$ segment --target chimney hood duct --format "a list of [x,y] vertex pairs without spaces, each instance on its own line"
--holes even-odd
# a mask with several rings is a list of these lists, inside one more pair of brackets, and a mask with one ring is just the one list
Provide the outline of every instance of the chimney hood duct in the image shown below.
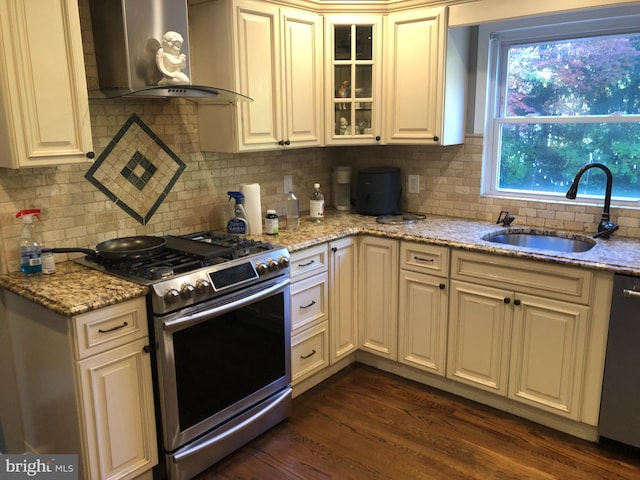
[[188,15],[186,0],[89,0],[100,91],[89,91],[90,98],[186,98],[202,103],[225,104],[253,100],[249,97],[221,88],[191,84],[191,75],[189,61]]

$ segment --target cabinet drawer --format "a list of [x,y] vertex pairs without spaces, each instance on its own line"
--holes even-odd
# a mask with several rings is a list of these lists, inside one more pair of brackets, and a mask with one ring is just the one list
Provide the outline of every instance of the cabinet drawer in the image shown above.
[[328,306],[328,273],[323,273],[295,283],[291,285],[291,327],[294,334],[301,329],[310,326],[327,318]]
[[463,251],[453,250],[451,264],[452,278],[504,288],[506,283],[511,288],[526,293],[530,293],[549,298],[564,300],[576,303],[589,304],[591,291],[592,275],[591,271],[574,267],[494,255]]
[[328,262],[327,254],[328,248],[326,243],[297,252],[293,252],[290,256],[290,276],[292,280],[296,280],[304,278],[326,271],[328,267]]
[[450,250],[446,247],[409,242],[401,242],[400,256],[401,262],[400,268],[416,272],[446,277],[449,273],[449,266]]
[[77,358],[81,359],[120,346],[137,339],[148,337],[145,297],[137,299],[99,309],[73,318],[74,335],[76,340],[76,350]]
[[292,385],[293,385],[328,366],[328,322],[324,322],[292,337],[292,353],[291,357],[292,373]]

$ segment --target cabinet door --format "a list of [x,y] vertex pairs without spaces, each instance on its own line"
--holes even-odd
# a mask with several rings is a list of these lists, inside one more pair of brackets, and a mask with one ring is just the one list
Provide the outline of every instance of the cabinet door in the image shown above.
[[92,151],[92,142],[87,89],[77,0],[34,0],[26,1],[0,0],[0,166],[12,168],[43,166],[86,162],[88,152]]
[[387,142],[392,143],[406,143],[427,142],[433,144],[439,139],[441,129],[444,58],[444,34],[446,27],[444,23],[444,7],[404,11],[390,14],[385,62],[386,81],[385,86],[385,117],[387,121]]
[[400,279],[398,346],[398,361],[443,376],[445,372],[445,357],[446,347],[447,305],[448,296],[446,287],[447,279],[401,270]]
[[392,360],[397,360],[397,322],[398,288],[398,241],[377,237],[362,237],[359,249],[360,271],[359,322],[359,345],[361,349]]
[[151,379],[150,355],[144,351],[150,340],[145,338],[78,362],[78,367],[82,397],[82,414],[85,425],[88,462],[87,477],[105,479],[127,477],[133,477],[151,469],[158,461],[154,408]]
[[346,238],[330,243],[330,277],[329,281],[330,295],[330,331],[331,353],[330,359],[333,363],[357,350],[358,346],[358,322],[357,309],[358,287],[357,264],[358,260],[356,242],[354,238]]
[[327,71],[325,95],[327,114],[326,144],[370,144],[378,142],[383,134],[381,105],[382,77],[382,39],[383,17],[378,15],[331,15],[326,17],[325,29],[326,55],[325,67]]
[[252,98],[254,102],[239,102],[237,107],[241,113],[238,117],[239,127],[239,151],[261,150],[267,148],[277,148],[281,135],[282,120],[280,107],[282,94],[279,74],[280,70],[280,20],[278,6],[265,2],[238,1],[235,10],[238,70],[237,88],[244,94]]
[[323,100],[322,95],[323,65],[322,60],[323,44],[322,17],[314,13],[287,8],[282,10],[281,16],[283,57],[282,71],[283,93],[283,131],[279,140],[286,146],[308,147],[321,145],[323,137]]
[[516,294],[514,310],[511,360],[510,365],[509,398],[578,420],[579,410],[589,317],[589,308],[585,306],[521,294]]
[[508,361],[512,310],[511,305],[511,293],[504,290],[451,280],[449,330],[447,361],[447,377],[479,388],[507,396]]

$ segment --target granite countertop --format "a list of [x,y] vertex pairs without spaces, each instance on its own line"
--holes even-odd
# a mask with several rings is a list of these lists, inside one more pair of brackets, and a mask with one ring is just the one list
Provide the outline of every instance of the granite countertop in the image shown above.
[[[496,244],[482,239],[486,236],[498,232],[523,230],[516,225],[507,228],[491,223],[437,216],[428,216],[411,224],[381,224],[373,217],[344,212],[331,211],[322,223],[311,222],[307,216],[302,218],[298,230],[282,230],[276,235],[263,235],[250,237],[255,239],[286,247],[293,252],[323,243],[353,235],[366,234],[452,247],[466,250],[534,260],[633,275],[640,275],[640,240],[613,236],[609,240],[599,239],[591,250],[579,253],[566,253]],[[18,272],[0,276],[0,287],[25,297],[65,316],[72,316],[145,295],[148,288],[71,262],[58,262],[56,274],[27,277]],[[585,236],[564,231],[563,235],[571,238]]]
[[[582,267],[640,276],[640,240],[613,236],[609,240],[597,239],[594,247],[585,252],[568,253],[497,244],[482,239],[496,233],[527,231],[534,230],[544,233],[545,229],[536,229],[518,226],[504,227],[493,223],[437,216],[428,216],[423,220],[417,220],[412,224],[391,225],[378,223],[375,217],[337,212],[328,215],[322,223],[313,223],[307,216],[301,219],[300,228],[295,230],[282,230],[276,235],[260,235],[253,238],[287,247],[292,252],[322,243],[352,235],[366,234],[452,247],[473,251]],[[591,236],[572,232],[559,232],[568,238],[587,238],[593,240]]]
[[49,275],[42,275],[26,276],[20,272],[15,272],[0,276],[0,288],[4,288],[65,316],[73,316],[146,295],[148,291],[146,286],[142,286],[117,277],[94,270],[71,261],[56,263],[56,273]]

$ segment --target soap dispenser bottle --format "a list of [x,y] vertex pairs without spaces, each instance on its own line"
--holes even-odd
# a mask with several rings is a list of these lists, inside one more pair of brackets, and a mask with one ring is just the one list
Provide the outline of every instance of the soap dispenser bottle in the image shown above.
[[16,218],[21,218],[23,221],[23,226],[21,234],[19,246],[20,254],[20,264],[21,270],[25,275],[36,274],[42,273],[41,256],[41,245],[35,239],[32,231],[33,217],[39,218],[40,209],[29,209],[16,212]]

